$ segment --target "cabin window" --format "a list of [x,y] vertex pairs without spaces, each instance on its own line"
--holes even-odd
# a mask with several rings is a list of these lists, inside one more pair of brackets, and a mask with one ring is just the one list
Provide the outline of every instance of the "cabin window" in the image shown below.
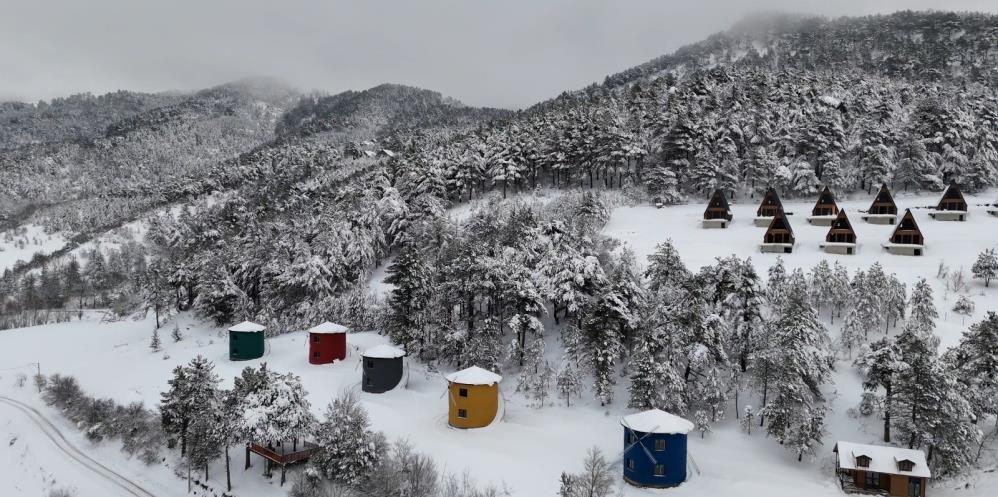
[[460,397],[467,398],[468,396],[468,389],[466,388],[460,388],[459,391],[459,395]]
[[369,386],[373,386],[373,379],[371,378],[366,378],[366,385]]
[[318,335],[314,335],[312,338],[312,340],[314,343],[318,343],[320,342],[320,338]]
[[654,468],[654,475],[658,477],[664,477],[665,475],[665,466],[661,464],[656,464]]
[[666,449],[666,445],[667,441],[664,439],[656,439],[655,442],[655,451],[665,451]]
[[637,442],[637,438],[635,434],[633,433],[629,433],[628,438],[628,443],[630,444],[634,444]]
[[314,352],[313,355],[314,358],[319,358],[320,356],[320,352]]
[[366,360],[366,367],[368,368],[372,368],[374,367],[374,363],[372,360],[368,360],[367,362]]
[[905,460],[898,462],[898,467],[900,471],[912,471],[913,467],[913,462]]
[[869,457],[865,456],[860,456],[856,457],[856,465],[857,467],[868,468],[871,460]]
[[869,471],[865,473],[865,488],[876,488],[880,486],[880,473]]
[[910,477],[908,484],[908,497],[921,497],[921,493],[922,479],[914,477]]
[[635,464],[633,459],[627,459],[627,468],[632,471],[635,469]]
[[468,418],[467,414],[467,410],[465,409],[458,409],[458,417],[464,419]]

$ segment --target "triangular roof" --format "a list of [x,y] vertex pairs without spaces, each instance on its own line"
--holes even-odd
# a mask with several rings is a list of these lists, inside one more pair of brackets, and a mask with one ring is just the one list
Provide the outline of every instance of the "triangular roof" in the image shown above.
[[767,234],[775,230],[780,229],[784,229],[793,234],[793,230],[782,208],[773,218],[767,230]]
[[839,212],[836,218],[832,223],[829,230],[829,234],[833,231],[840,230],[847,230],[855,235],[855,231],[852,226],[850,221],[844,209],[839,211]]
[[949,200],[958,200],[964,204],[966,204],[964,197],[956,182],[955,181],[950,183],[950,184],[944,192],[937,207],[937,208],[942,209],[942,205],[944,201]]
[[228,331],[239,332],[256,332],[265,331],[266,327],[262,325],[252,322],[248,321],[244,321],[229,328],[228,327]]
[[685,434],[693,430],[695,426],[693,423],[683,418],[663,411],[658,409],[653,409],[642,412],[626,416],[621,419],[621,425],[631,430],[642,433],[669,434]]
[[309,329],[308,332],[314,334],[335,334],[346,333],[348,330],[348,328],[344,326],[326,321]]
[[761,213],[762,208],[766,206],[777,205],[782,211],[783,207],[782,202],[778,194],[774,188],[769,188],[764,196],[757,213]]
[[708,204],[708,208],[722,208],[726,210],[730,210],[730,207],[725,195],[720,189],[715,190]]
[[905,213],[895,228],[891,236],[891,240],[901,231],[915,231],[921,234],[920,229],[910,209],[906,209]]
[[874,200],[873,204],[882,203],[888,203],[896,207],[896,204],[890,191],[886,184],[883,184]]
[[473,366],[446,376],[447,382],[469,385],[490,385],[500,383],[503,377],[477,366]]
[[829,188],[826,185],[819,195],[812,213],[816,215],[815,211],[819,206],[828,205],[832,205],[837,211],[838,207],[835,198]]

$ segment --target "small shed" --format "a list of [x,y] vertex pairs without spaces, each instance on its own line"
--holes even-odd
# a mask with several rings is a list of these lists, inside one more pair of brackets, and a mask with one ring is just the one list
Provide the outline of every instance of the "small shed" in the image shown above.
[[500,394],[499,387],[502,377],[492,372],[476,366],[472,367],[447,375],[449,412],[448,419],[450,426],[457,428],[478,428],[487,426],[493,422],[499,411]]
[[887,224],[892,225],[896,223],[898,211],[898,208],[888,187],[884,183],[879,191],[867,213],[861,216],[864,221],[873,224]]
[[826,236],[825,242],[821,246],[826,253],[849,255],[853,255],[856,249],[857,239],[856,234],[845,211],[841,209],[832,224]]
[[394,389],[400,382],[403,377],[404,369],[403,359],[405,355],[404,351],[393,346],[382,344],[366,350],[362,354],[363,367],[362,380],[362,391],[370,393],[383,393]]
[[624,430],[623,473],[624,480],[635,486],[661,488],[678,486],[687,479],[687,435],[694,427],[693,423],[685,419],[657,409],[653,409],[621,418],[621,424]]
[[265,337],[266,331],[266,327],[262,325],[248,321],[244,321],[229,328],[229,359],[233,361],[251,360],[259,358],[263,356],[265,352],[266,341]]
[[944,221],[966,221],[968,214],[968,205],[956,182],[951,182],[936,207],[936,210],[929,213],[930,217],[937,220]]
[[704,213],[703,220],[703,228],[727,228],[733,217],[729,204],[723,192],[718,189],[713,194]]
[[931,476],[924,452],[920,450],[838,441],[832,450],[836,455],[836,472],[843,490],[847,493],[871,495],[887,495],[901,497],[925,497],[927,483]]
[[839,212],[834,196],[826,185],[820,194],[809,218],[808,222],[813,225],[824,226],[831,226]]
[[779,213],[784,211],[782,202],[778,194],[774,188],[769,188],[766,192],[762,201],[757,211],[757,216],[754,223],[758,227],[766,227],[770,226],[772,219]]
[[764,235],[764,240],[760,247],[762,252],[781,253],[792,253],[795,242],[795,236],[786,216],[781,209],[771,221],[769,227]]
[[326,321],[308,330],[309,336],[309,362],[312,364],[326,364],[345,359],[347,351],[347,344],[346,335],[349,329],[344,326]]
[[924,249],[924,237],[910,209],[907,209],[904,215],[892,234],[888,242],[882,245],[888,253],[899,255],[906,255],[919,256],[923,255]]

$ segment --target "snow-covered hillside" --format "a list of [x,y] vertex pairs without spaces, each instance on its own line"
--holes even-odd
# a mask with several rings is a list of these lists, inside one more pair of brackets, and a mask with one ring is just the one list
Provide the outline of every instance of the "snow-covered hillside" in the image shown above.
[[[268,340],[268,352],[263,359],[236,363],[228,361],[225,333],[184,313],[177,320],[186,338],[175,343],[165,336],[163,353],[151,352],[148,345],[153,318],[112,323],[74,322],[0,332],[0,394],[27,402],[55,421],[73,443],[129,477],[140,477],[161,496],[184,494],[186,484],[165,467],[145,468],[137,461],[125,461],[114,443],[95,448],[40,401],[31,385],[15,386],[17,373],[32,374],[32,362],[41,362],[42,372],[76,375],[87,392],[121,402],[140,401],[155,407],[172,369],[200,354],[214,362],[226,388],[243,368],[265,362],[275,371],[299,374],[317,416],[334,396],[345,390],[357,391],[375,427],[393,438],[406,438],[452,472],[469,471],[476,479],[509,487],[512,495],[525,497],[555,495],[561,471],[579,471],[584,451],[595,444],[614,460],[621,454],[622,431],[618,418],[633,411],[624,408],[626,380],[620,380],[618,402],[602,408],[587,391],[573,407],[549,406],[538,409],[515,391],[515,377],[504,380],[505,417],[488,428],[467,431],[448,428],[444,376],[410,359],[407,388],[380,395],[360,393],[359,351],[387,341],[376,333],[352,333],[347,337],[351,352],[346,361],[326,366],[309,365],[305,332],[290,333]],[[850,409],[858,404],[862,390],[859,377],[847,359],[839,360],[828,391],[832,407],[823,446],[814,460],[802,462],[759,430],[748,436],[740,431],[732,409],[707,438],[691,435],[690,453],[700,471],[681,487],[665,491],[640,490],[617,482],[626,496],[653,495],[698,496],[708,495],[841,496],[833,471],[832,444],[839,439],[873,443],[879,436],[879,419],[851,417]],[[855,209],[868,207],[868,198],[840,202],[852,217],[860,245],[858,256],[825,255],[817,246],[828,228],[809,226],[805,220],[811,202],[786,202],[798,240],[794,253],[782,256],[788,268],[809,268],[822,258],[838,260],[854,271],[878,261],[909,285],[924,276],[935,286],[936,305],[940,310],[938,332],[944,348],[957,342],[965,326],[949,309],[953,300],[934,277],[941,259],[953,269],[969,269],[977,253],[998,243],[998,218],[988,216],[981,207],[973,207],[969,223],[933,222],[922,209],[914,211],[928,242],[926,256],[919,258],[886,255],[879,246],[893,228],[862,223]],[[733,205],[735,223],[729,230],[703,230],[698,226],[703,207],[696,204],[659,209],[649,206],[616,208],[603,232],[628,244],[642,261],[661,241],[671,238],[688,266],[695,269],[725,255],[751,256],[761,275],[777,258],[757,251],[764,229],[752,226],[756,202]],[[0,403],[0,427],[4,435],[0,449],[0,482],[18,482],[3,495],[36,496],[55,485],[79,488],[79,495],[129,495],[67,459],[18,411]],[[277,482],[262,479],[260,461],[244,473],[241,450],[233,450],[235,496],[275,495]],[[934,483],[928,489],[933,496],[982,497],[993,493],[994,473]],[[973,321],[989,310],[998,310],[998,290],[974,281],[970,295],[978,305]],[[936,196],[898,196],[900,208],[932,205]],[[224,470],[219,460],[211,470],[217,488],[224,488]],[[967,197],[972,205],[991,200],[991,196]]]

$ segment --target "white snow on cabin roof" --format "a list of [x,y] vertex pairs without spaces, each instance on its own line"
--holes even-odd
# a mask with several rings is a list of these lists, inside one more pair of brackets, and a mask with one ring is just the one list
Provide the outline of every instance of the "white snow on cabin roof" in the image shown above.
[[638,432],[644,433],[667,434],[686,434],[695,428],[693,423],[683,418],[663,411],[658,409],[653,409],[623,417],[620,423],[625,427]]
[[[876,445],[869,445],[840,441],[835,445],[838,453],[839,465],[842,469],[869,471],[897,475],[905,475],[919,477],[932,477],[927,464],[924,451],[918,450]],[[856,466],[856,459],[860,456],[866,456],[871,459],[868,469]],[[904,460],[908,460],[914,463],[912,471],[901,471],[897,463]]]
[[363,357],[371,358],[388,359],[403,357],[406,354],[400,349],[386,344],[383,344],[370,348],[363,352]]
[[327,321],[313,327],[308,330],[309,333],[320,334],[334,334],[345,333],[349,330],[344,326],[333,323]]
[[445,377],[448,382],[469,385],[491,385],[501,382],[502,376],[476,366],[473,366],[468,368],[451,374]]
[[241,332],[256,332],[263,331],[267,328],[265,326],[252,322],[248,321],[244,321],[229,328],[228,331]]

